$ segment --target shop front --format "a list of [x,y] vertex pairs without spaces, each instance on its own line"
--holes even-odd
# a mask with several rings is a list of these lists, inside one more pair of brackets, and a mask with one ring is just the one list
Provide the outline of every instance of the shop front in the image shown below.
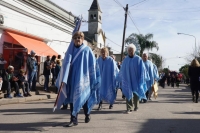
[[53,55],[57,55],[55,56],[59,55],[45,43],[42,39],[29,35],[15,32],[11,31],[4,30],[4,31],[1,38],[2,39],[1,42],[3,42],[3,48],[2,46],[3,52],[3,56],[7,63],[5,66],[6,69],[9,65],[10,65],[14,66],[15,70],[15,74],[16,73],[20,70],[18,69],[22,69],[26,70],[26,63],[27,57],[28,57],[31,50],[35,51],[37,56],[36,57],[38,61],[42,63],[39,68],[38,74],[40,75],[43,71],[43,63],[41,62],[44,62],[46,56],[48,55],[52,56]]

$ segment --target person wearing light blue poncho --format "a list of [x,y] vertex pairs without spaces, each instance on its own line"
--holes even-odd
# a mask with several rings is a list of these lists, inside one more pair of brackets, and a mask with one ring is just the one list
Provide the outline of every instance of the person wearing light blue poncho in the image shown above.
[[119,73],[118,79],[122,84],[121,86],[123,94],[125,95],[126,99],[127,106],[127,110],[126,113],[130,113],[132,112],[133,104],[133,99],[134,101],[134,107],[135,105],[134,111],[138,111],[139,99],[146,99],[146,95],[145,94],[146,90],[145,83],[146,85],[146,80],[148,80],[148,78],[144,64],[142,58],[135,54],[136,48],[134,44],[129,44],[128,47],[128,55],[123,61],[122,66]]
[[85,123],[88,123],[90,120],[90,112],[92,109],[94,105],[98,103],[98,98],[100,83],[100,72],[94,55],[91,49],[83,43],[84,38],[84,34],[81,32],[76,32],[73,36],[73,41],[70,45],[69,47],[63,64],[56,84],[60,82],[62,83],[58,95],[59,95],[63,96],[61,97],[63,98],[59,97],[58,104],[58,108],[64,101],[66,105],[68,103],[70,104],[71,118],[70,123],[66,127],[70,127],[78,125],[78,114],[81,108],[83,107],[84,112],[85,116]]
[[118,69],[116,63],[112,57],[108,56],[108,49],[106,48],[102,48],[101,51],[101,57],[98,58],[97,61],[99,65],[100,72],[101,78],[100,96],[101,101],[98,108],[99,111],[102,107],[102,101],[105,101],[109,103],[110,104],[109,109],[111,109],[113,108],[113,104],[116,98],[116,94],[117,84],[116,78],[118,75],[119,70]]
[[143,53],[142,58],[145,65],[146,70],[149,76],[150,80],[147,81],[146,84],[147,89],[146,94],[147,99],[143,99],[144,103],[148,102],[147,101],[150,97],[152,87],[154,83],[155,78],[154,69],[153,63],[149,60],[148,61],[148,57],[147,53]]

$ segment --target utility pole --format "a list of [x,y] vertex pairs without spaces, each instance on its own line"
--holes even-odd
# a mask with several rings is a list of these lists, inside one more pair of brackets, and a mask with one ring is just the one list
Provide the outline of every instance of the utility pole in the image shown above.
[[127,3],[126,8],[124,8],[125,12],[125,17],[124,26],[123,35],[122,44],[121,57],[121,61],[122,61],[124,50],[125,34],[127,25],[127,19],[128,9],[128,5]]

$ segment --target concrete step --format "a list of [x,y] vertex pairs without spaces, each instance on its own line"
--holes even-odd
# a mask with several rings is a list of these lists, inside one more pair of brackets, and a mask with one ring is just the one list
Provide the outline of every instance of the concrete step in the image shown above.
[[[44,91],[38,91],[36,92],[31,92],[31,94],[33,94],[32,96],[28,97],[19,97],[21,98],[17,97],[9,98],[4,98],[0,99],[0,105],[13,104],[26,102],[31,101],[45,100],[48,99],[55,99],[57,96],[58,95],[52,92],[48,92],[48,93]],[[33,95],[35,94],[33,93],[37,93],[37,95]]]

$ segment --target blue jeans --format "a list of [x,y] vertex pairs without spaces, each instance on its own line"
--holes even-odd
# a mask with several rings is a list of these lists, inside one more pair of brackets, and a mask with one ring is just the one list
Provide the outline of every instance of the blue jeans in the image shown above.
[[49,75],[44,75],[45,79],[44,88],[44,90],[49,90],[48,83],[49,85]]
[[37,71],[28,71],[28,79],[29,87],[31,91],[35,91],[36,89],[37,73]]

